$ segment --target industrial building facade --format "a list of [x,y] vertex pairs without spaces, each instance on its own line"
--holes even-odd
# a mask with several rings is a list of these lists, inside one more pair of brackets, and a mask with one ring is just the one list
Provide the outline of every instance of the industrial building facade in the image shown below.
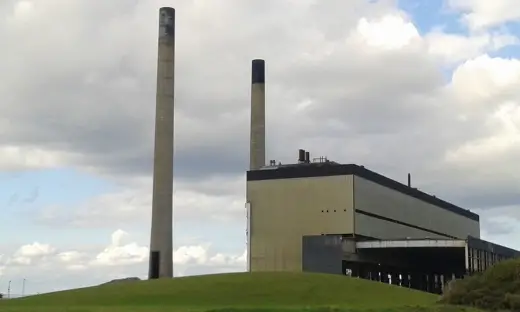
[[300,157],[299,163],[290,165],[272,165],[247,172],[247,201],[249,209],[248,233],[249,267],[250,271],[310,271],[343,274],[348,273],[356,276],[384,281],[388,278],[393,283],[439,293],[439,286],[447,280],[474,271],[480,271],[500,260],[516,256],[516,251],[480,240],[479,215],[416,189],[354,164],[340,164],[323,159],[313,162]]

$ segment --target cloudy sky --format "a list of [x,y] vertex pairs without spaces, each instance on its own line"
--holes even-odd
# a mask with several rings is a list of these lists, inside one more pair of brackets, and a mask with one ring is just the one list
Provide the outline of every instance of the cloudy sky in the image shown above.
[[0,292],[5,292],[11,279],[11,293],[20,294],[25,277],[27,294],[100,283],[117,277],[146,276],[149,238],[158,9],[163,5],[177,8],[175,216],[175,275],[245,270],[244,172],[248,162],[250,63],[253,58],[267,59],[267,158],[293,163],[299,147],[344,163],[358,163],[403,182],[411,171],[415,186],[481,214],[482,238],[520,249],[520,168],[517,161],[520,157],[520,8],[516,0],[379,1],[357,0],[109,0],[1,0],[0,5],[0,193]]

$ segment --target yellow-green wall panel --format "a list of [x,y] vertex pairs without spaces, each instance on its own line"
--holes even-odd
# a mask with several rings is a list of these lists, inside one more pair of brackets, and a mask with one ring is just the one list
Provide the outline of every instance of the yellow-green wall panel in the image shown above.
[[252,181],[247,182],[247,198],[251,208],[251,249],[250,262],[252,271],[301,271],[301,252],[302,236],[307,235],[334,234],[352,234],[354,229],[353,210],[353,181],[352,176],[343,176],[319,177]]

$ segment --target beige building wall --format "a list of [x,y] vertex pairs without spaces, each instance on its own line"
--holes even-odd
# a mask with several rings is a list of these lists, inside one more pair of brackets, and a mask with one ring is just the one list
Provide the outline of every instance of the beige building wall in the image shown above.
[[[480,236],[479,222],[465,217],[386,187],[357,176],[354,176],[354,205],[356,210],[360,210],[395,220],[414,225],[458,238],[464,239],[469,235],[476,237]],[[412,237],[410,238],[443,237],[431,233],[389,222],[356,213],[355,218],[356,234],[385,239]]]
[[303,235],[338,234],[348,234],[353,233],[354,222],[353,217],[353,176],[331,176],[327,177],[299,178],[270,180],[247,181],[247,200],[250,204],[251,210],[251,249],[250,261],[251,271],[301,271],[302,239]]

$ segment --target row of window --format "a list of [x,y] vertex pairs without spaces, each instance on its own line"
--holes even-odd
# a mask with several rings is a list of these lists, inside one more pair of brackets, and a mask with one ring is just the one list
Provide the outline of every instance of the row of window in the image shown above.
[[[322,214],[324,212],[328,213],[331,212],[337,212],[337,210],[336,209],[332,210],[328,211],[330,210],[321,210]],[[342,211],[346,212],[348,210],[345,209]]]

